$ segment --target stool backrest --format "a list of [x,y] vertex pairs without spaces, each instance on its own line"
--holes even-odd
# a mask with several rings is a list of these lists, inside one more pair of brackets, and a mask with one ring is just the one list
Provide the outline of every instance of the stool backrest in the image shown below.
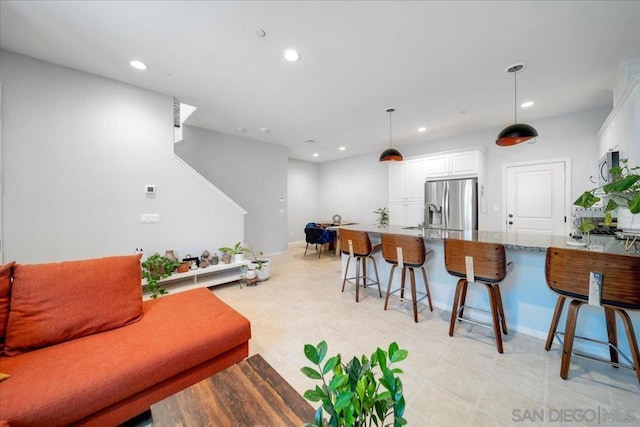
[[590,276],[590,272],[602,273],[602,283],[601,304],[630,309],[640,309],[640,257],[627,255],[609,254],[593,252],[583,250],[551,247],[547,249],[546,256],[545,275],[548,286],[554,291],[563,295],[588,301]]
[[497,283],[503,280],[506,275],[506,258],[505,249],[502,244],[460,240],[454,239],[444,239],[445,268],[450,274],[460,277],[467,277],[466,260],[467,256],[473,257],[473,272],[476,280],[493,283]]
[[349,241],[351,241],[354,255],[359,256],[368,256],[372,251],[372,247],[370,239],[367,232],[342,229],[339,229],[340,245],[340,249],[343,254],[350,254]]
[[390,234],[382,234],[382,253],[385,260],[390,263],[398,263],[398,257],[397,248],[401,246],[403,254],[403,264],[411,266],[420,266],[425,262],[426,256],[426,252],[423,238],[419,236],[410,236]]

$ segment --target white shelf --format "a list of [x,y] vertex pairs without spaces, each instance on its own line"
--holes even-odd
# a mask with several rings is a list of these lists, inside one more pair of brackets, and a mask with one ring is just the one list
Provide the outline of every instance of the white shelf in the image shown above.
[[[204,268],[201,268],[183,273],[173,273],[170,277],[160,280],[158,283],[170,292],[181,292],[192,289],[203,287],[209,287],[238,280],[242,277],[240,268],[249,265],[250,260],[244,260],[240,262],[227,264],[221,263]],[[148,292],[144,292],[143,299],[149,299],[151,294]],[[146,285],[146,280],[142,280],[142,286]]]

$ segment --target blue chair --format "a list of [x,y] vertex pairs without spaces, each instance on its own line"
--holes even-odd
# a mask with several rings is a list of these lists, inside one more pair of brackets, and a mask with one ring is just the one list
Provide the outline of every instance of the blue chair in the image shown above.
[[[306,256],[307,251],[309,244],[316,244],[316,250],[318,253],[318,258],[321,255],[322,245],[326,244],[335,240],[335,231],[329,230],[323,229],[325,228],[318,227],[316,223],[308,223],[305,227],[306,246],[304,255]],[[320,245],[320,249],[318,251],[318,245]]]

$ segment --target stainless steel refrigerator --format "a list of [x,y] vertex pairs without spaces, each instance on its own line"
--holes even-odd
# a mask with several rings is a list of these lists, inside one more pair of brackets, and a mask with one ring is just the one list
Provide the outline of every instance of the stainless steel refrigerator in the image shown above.
[[424,212],[425,226],[438,227],[449,229],[468,230],[478,230],[478,213],[477,178],[470,178],[468,179],[458,179],[434,181],[427,181],[425,184],[425,201]]

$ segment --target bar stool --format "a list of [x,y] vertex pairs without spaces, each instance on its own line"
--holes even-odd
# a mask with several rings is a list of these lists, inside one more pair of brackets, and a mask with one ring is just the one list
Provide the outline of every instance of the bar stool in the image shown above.
[[[640,355],[632,322],[625,309],[636,310],[640,309],[640,257],[624,255],[599,253],[575,249],[567,249],[551,247],[546,252],[545,276],[549,288],[559,295],[551,323],[545,347],[547,351],[551,348],[553,340],[556,336],[563,345],[560,375],[562,379],[567,379],[572,354],[608,363],[615,367],[622,367],[634,370],[640,384]],[[585,304],[601,306],[604,310],[608,341],[601,341],[575,335],[579,308]],[[573,343],[576,338],[607,345],[610,353],[610,362],[606,360],[583,353],[573,352]],[[620,315],[628,339],[632,360],[617,347],[617,335],[615,313]],[[569,305],[564,333],[556,331],[566,298],[573,299]],[[619,363],[618,356],[622,356],[628,364]],[[560,335],[565,335],[563,342]]]
[[[380,299],[382,296],[376,262],[372,255],[379,248],[379,244],[373,247],[367,232],[339,229],[340,241],[340,248],[342,253],[348,256],[342,287],[342,292],[344,292],[346,282],[356,285],[356,303],[359,299],[360,279],[362,279],[362,287],[366,288],[368,284],[377,285]],[[376,279],[374,280],[367,276],[367,262],[368,258],[372,261]],[[354,277],[347,277],[350,262],[353,257],[355,259],[356,267],[356,272]],[[360,275],[360,268],[362,268],[362,275]]]
[[[502,244],[498,244],[450,239],[444,239],[445,269],[451,274],[460,278],[457,283],[453,304],[449,332],[449,336],[453,336],[456,320],[469,322],[479,326],[493,328],[497,352],[503,353],[502,333],[507,334],[507,328],[499,284],[507,275],[507,266],[512,264],[506,262],[505,248]],[[488,291],[492,320],[492,325],[490,325],[463,317],[465,308],[488,312],[474,307],[464,306],[469,282],[484,285]]]
[[[418,318],[417,303],[427,298],[430,311],[433,311],[430,290],[426,272],[423,265],[428,255],[434,252],[432,250],[426,251],[423,238],[419,236],[411,236],[388,234],[382,234],[382,249],[383,257],[387,263],[393,264],[391,269],[385,301],[384,309],[387,310],[389,297],[393,293],[400,292],[400,298],[404,299],[406,271],[410,271],[411,297],[413,308],[414,321],[418,323]],[[415,282],[415,276],[414,269],[419,267],[421,269],[425,286],[425,292],[417,292]],[[401,268],[401,287],[391,292],[391,287],[395,270],[397,268]]]

